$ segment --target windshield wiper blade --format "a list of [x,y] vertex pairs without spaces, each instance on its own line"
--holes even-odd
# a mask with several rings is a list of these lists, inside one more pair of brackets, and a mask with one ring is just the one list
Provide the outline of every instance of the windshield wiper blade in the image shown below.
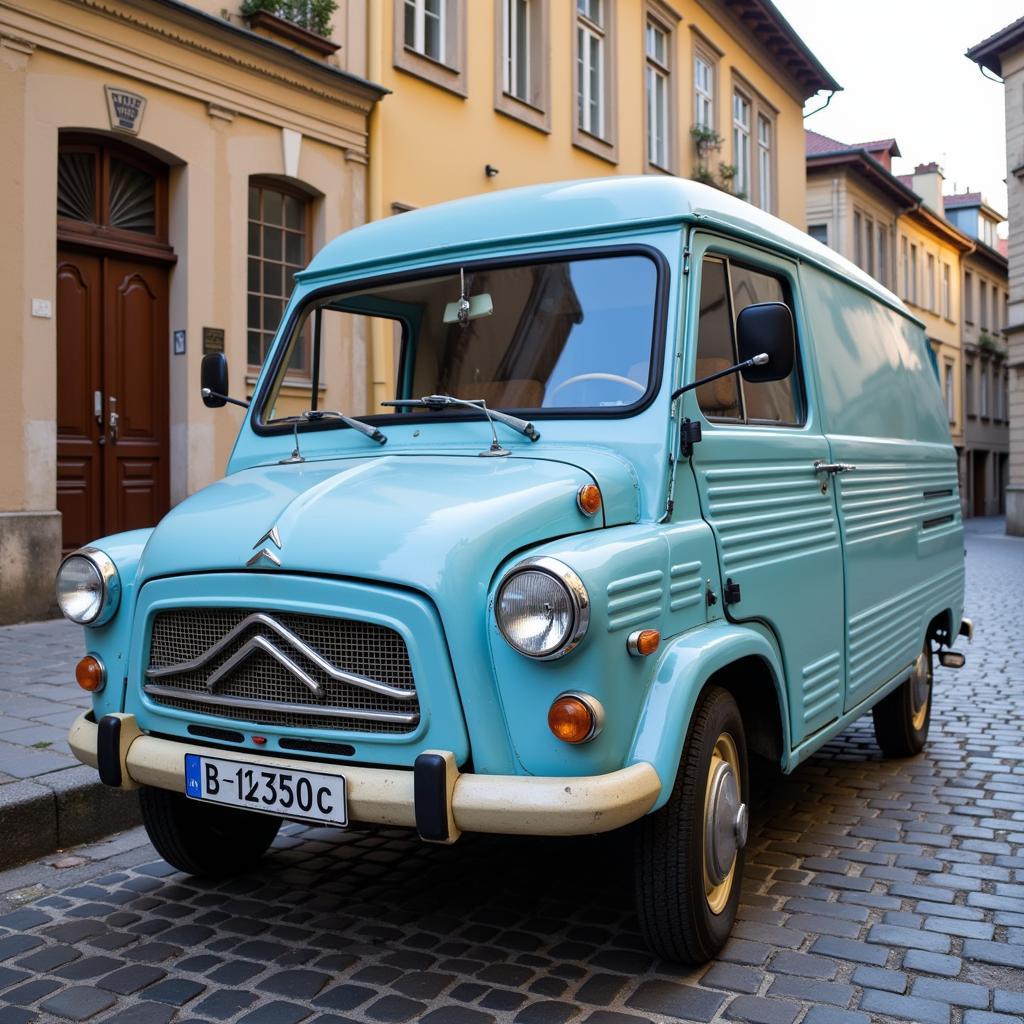
[[387,443],[387,437],[376,427],[348,416],[339,411],[329,410],[307,410],[301,414],[301,418],[313,422],[326,418],[333,418],[341,421],[351,428],[363,434],[380,445]]
[[499,410],[489,408],[484,399],[461,399],[446,395],[435,394],[416,399],[405,399],[385,401],[381,405],[393,407],[424,407],[432,409],[440,409],[454,405],[467,407],[482,411],[489,420],[494,419],[524,435],[532,442],[538,441],[541,435],[536,429],[533,423]]

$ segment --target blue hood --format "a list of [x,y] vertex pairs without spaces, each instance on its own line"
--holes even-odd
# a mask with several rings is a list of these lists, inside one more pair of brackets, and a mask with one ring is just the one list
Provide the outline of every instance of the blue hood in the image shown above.
[[[543,540],[636,520],[638,493],[632,467],[619,458],[595,451],[534,458],[482,459],[475,455],[385,455],[256,467],[240,471],[191,496],[170,512],[154,531],[140,561],[138,581],[186,573],[242,570],[258,551],[266,547],[281,565],[264,556],[249,571],[324,574],[401,584],[435,594],[445,585],[485,592],[495,568],[511,553]],[[605,497],[605,508],[592,520],[578,511],[575,496],[581,484],[598,482]],[[262,539],[275,528],[276,539]]]

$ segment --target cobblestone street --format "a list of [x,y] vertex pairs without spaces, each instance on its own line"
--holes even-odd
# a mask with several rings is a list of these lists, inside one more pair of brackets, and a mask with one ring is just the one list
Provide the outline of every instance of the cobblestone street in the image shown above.
[[259,870],[225,884],[199,883],[156,860],[140,829],[0,874],[0,1024],[71,1019],[146,1024],[218,1021],[269,1024],[426,1021],[430,1024],[638,1024],[642,1021],[747,1021],[768,1024],[849,1024],[903,1020],[929,1024],[1017,1024],[1024,1016],[1024,542],[1004,537],[1000,520],[969,523],[967,611],[977,630],[963,671],[938,670],[930,741],[923,756],[903,761],[882,760],[867,716],[789,777],[763,782],[753,816],[744,899],[734,937],[716,963],[689,971],[652,959],[642,947],[633,910],[629,836],[563,841],[466,837],[451,848],[423,845],[401,831],[335,831],[287,825]]

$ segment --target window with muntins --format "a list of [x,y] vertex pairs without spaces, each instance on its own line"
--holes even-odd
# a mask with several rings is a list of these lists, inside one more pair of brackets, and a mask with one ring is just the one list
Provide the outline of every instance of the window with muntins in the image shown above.
[[649,17],[645,29],[645,45],[646,57],[645,76],[647,111],[647,159],[650,164],[663,169],[669,169],[670,121],[669,101],[670,96],[669,34],[661,24]]
[[694,122],[696,126],[714,130],[715,126],[714,107],[714,64],[700,53],[696,53],[694,57],[694,95],[695,99]]
[[445,63],[445,0],[405,0],[404,34],[406,47],[439,63]]
[[[706,256],[702,268],[695,378],[705,377],[734,365],[738,360],[736,338],[736,316],[749,305],[766,302],[788,302],[789,288],[781,277],[734,263],[721,257]],[[803,405],[798,358],[792,373],[784,380],[759,383],[745,382],[739,373],[720,378],[697,389],[697,401],[702,412],[708,419],[753,424],[796,426],[803,422]]]
[[577,54],[577,128],[599,138],[605,138],[605,59],[604,0],[577,0],[577,19],[576,32]]
[[531,90],[530,86],[531,72],[531,20],[533,13],[530,0],[503,0],[504,27],[505,35],[504,74],[504,89],[506,93],[524,102],[531,102]]
[[[309,200],[275,182],[264,182],[257,179],[252,181],[249,188],[247,284],[247,341],[248,363],[252,368],[262,365],[278,328],[292,290],[296,272],[304,268],[309,259]],[[304,337],[292,350],[289,371],[303,376],[309,374],[308,346]]]
[[746,198],[751,199],[751,101],[742,93],[734,90],[733,99],[733,131],[732,135],[735,176],[733,180],[734,191]]
[[758,187],[757,205],[762,209],[770,212],[773,207],[772,194],[773,190],[772,171],[772,142],[773,126],[771,121],[761,113],[757,116]]

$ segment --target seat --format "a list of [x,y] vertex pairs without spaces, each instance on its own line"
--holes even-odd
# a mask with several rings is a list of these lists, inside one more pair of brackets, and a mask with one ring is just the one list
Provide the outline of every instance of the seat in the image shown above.
[[[700,409],[708,417],[739,418],[738,389],[735,374],[712,381],[697,388],[697,398]],[[696,378],[699,379],[729,368],[732,364],[727,360],[719,358],[698,358],[696,362]]]

